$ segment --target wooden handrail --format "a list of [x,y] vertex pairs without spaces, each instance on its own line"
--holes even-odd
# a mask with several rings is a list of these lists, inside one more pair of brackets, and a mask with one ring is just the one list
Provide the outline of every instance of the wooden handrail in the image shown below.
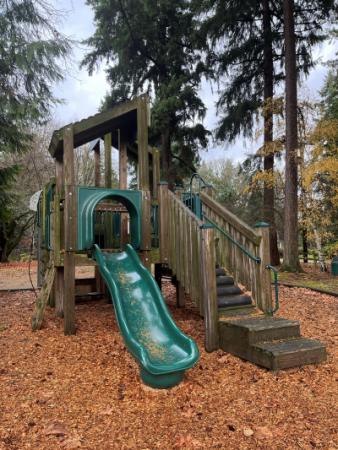
[[217,214],[242,234],[256,245],[259,245],[261,238],[256,232],[256,231],[223,206],[216,201],[204,192],[201,192],[200,195],[201,201]]
[[161,262],[167,264],[185,292],[190,295],[192,301],[198,308],[205,321],[205,347],[208,352],[218,349],[218,312],[216,286],[216,267],[214,238],[214,229],[206,227],[203,223],[173,192],[169,191],[167,184],[159,184],[159,220],[160,252]]
[[269,253],[269,232],[268,228],[260,228],[254,229],[241,220],[210,196],[201,191],[200,197],[203,205],[202,209],[206,220],[213,224],[215,228],[217,263],[224,267],[229,274],[232,275],[236,283],[244,286],[246,291],[250,292],[252,298],[258,308],[269,315],[272,309],[272,302],[270,273],[265,267],[270,264]]

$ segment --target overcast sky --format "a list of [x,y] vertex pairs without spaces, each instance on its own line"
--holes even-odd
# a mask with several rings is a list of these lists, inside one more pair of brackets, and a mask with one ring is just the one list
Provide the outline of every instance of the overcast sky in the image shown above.
[[[84,68],[80,70],[78,66],[86,50],[83,45],[79,45],[73,52],[73,67],[68,72],[65,80],[55,88],[56,95],[64,100],[63,104],[58,106],[55,111],[55,118],[61,125],[90,116],[96,113],[103,97],[108,89],[103,65],[94,75],[89,76]],[[64,18],[62,23],[58,25],[58,29],[71,38],[77,41],[81,41],[94,33],[93,13],[90,7],[85,4],[85,0],[54,0],[55,7],[64,11]],[[329,59],[333,59],[335,52],[333,43],[326,43],[319,48],[315,50],[315,59],[320,61],[304,82],[304,87],[311,96],[316,96],[323,84],[328,69],[322,64]],[[244,158],[245,154],[258,147],[258,143],[244,142],[243,139],[238,139],[235,144],[230,146],[216,147],[211,144],[207,152],[202,153],[202,160],[208,160],[224,157],[239,161]],[[207,128],[211,130],[215,127],[217,120],[214,103],[216,98],[208,84],[202,83],[201,96],[208,110],[204,123]]]

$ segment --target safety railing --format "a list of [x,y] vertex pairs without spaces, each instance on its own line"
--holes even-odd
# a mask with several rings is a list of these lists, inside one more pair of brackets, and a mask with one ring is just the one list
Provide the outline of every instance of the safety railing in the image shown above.
[[254,302],[258,308],[267,314],[271,314],[272,310],[272,302],[270,273],[266,268],[270,263],[269,234],[269,229],[263,226],[255,229],[249,226],[216,201],[209,195],[202,191],[200,195],[202,205],[203,217],[215,227],[216,260],[219,265],[226,268],[227,272],[234,278],[236,284],[241,285],[245,291],[249,292]]
[[199,309],[200,313],[204,316],[206,332],[205,347],[209,352],[218,348],[218,313],[216,287],[216,275],[215,270],[216,266],[214,240],[214,231],[213,227],[206,225],[183,203],[179,197],[169,190],[167,184],[161,183],[159,187],[159,217],[160,257],[162,262],[167,264],[178,281],[184,289],[185,293],[189,294],[192,301]]

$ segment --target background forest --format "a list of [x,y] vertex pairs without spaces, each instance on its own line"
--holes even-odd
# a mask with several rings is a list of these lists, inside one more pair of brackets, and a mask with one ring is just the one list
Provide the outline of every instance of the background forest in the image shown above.
[[[338,70],[337,59],[328,63],[328,75],[318,97],[304,93],[299,87],[316,64],[312,52],[327,40],[335,41],[337,37],[336,23],[337,11],[333,0],[235,1],[201,0],[88,0],[87,4],[93,9],[95,32],[84,44],[88,50],[81,64],[91,74],[104,65],[110,88],[101,103],[101,110],[144,93],[150,96],[152,111],[150,142],[161,150],[162,178],[168,181],[172,189],[178,184],[189,185],[190,176],[196,172],[215,187],[217,199],[249,224],[264,220],[270,224],[272,263],[291,271],[300,270],[299,259],[311,257],[322,259],[329,258],[338,251],[338,96]],[[60,18],[60,12],[44,1],[12,0],[0,2],[0,105],[0,260],[5,263],[21,242],[17,255],[30,245],[21,238],[29,237],[34,218],[28,207],[29,197],[53,177],[53,165],[47,151],[52,130],[61,126],[53,118],[53,108],[60,100],[54,96],[54,86],[66,76],[72,65],[72,52],[78,43],[60,33],[54,26]],[[249,152],[243,163],[235,163],[226,157],[210,162],[201,161],[201,152],[210,147],[234,142],[239,136],[259,143],[259,151]],[[207,110],[201,96],[201,83],[210,83],[217,94],[217,128],[207,130],[203,120]],[[87,147],[78,150],[76,165],[78,183],[92,183],[94,165],[92,152]]]

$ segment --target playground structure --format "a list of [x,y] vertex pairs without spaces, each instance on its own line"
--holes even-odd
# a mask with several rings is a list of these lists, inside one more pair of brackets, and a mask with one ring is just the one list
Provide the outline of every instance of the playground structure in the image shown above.
[[[170,274],[176,284],[178,307],[185,307],[185,294],[189,295],[193,304],[204,319],[206,351],[222,349],[272,370],[319,362],[326,358],[325,348],[320,342],[300,337],[299,322],[272,317],[278,307],[278,292],[276,287],[274,304],[271,289],[271,267],[269,259],[269,230],[267,224],[261,223],[254,228],[247,225],[216,201],[211,187],[202,182],[198,192],[171,191],[160,175],[160,152],[148,145],[148,129],[150,117],[147,97],[141,96],[129,102],[118,105],[108,111],[68,125],[54,132],[49,149],[56,166],[56,179],[43,190],[39,210],[39,274],[42,287],[33,318],[33,329],[38,329],[42,323],[43,310],[47,302],[54,307],[57,315],[64,318],[64,333],[70,335],[76,332],[75,300],[78,284],[83,291],[104,293],[106,284],[112,299],[117,321],[127,347],[139,364],[143,381],[154,387],[170,387],[180,382],[185,370],[195,365],[199,354],[196,344],[177,328],[167,309],[160,290],[162,273]],[[74,148],[89,142],[95,158],[95,186],[76,186],[74,165]],[[75,279],[75,265],[95,265],[95,278],[86,285]],[[119,189],[112,189],[111,146],[119,150]],[[127,160],[137,163],[137,190],[127,190]],[[104,187],[100,179],[100,140],[104,140]],[[154,269],[155,280],[149,272]]]

